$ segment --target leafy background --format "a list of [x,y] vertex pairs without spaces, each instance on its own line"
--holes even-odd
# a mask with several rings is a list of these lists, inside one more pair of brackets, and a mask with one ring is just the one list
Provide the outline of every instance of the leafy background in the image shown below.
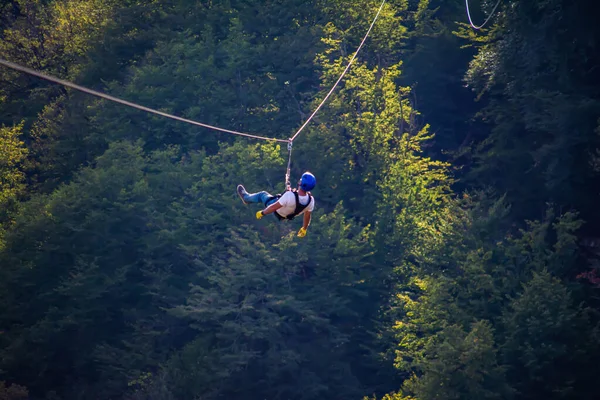
[[[78,400],[265,399],[382,399],[386,400],[489,399],[595,399],[599,343],[598,264],[600,184],[600,34],[592,1],[503,1],[491,24],[477,33],[467,26],[463,0],[392,0],[387,2],[366,46],[338,90],[294,144],[293,177],[308,169],[317,176],[316,207],[307,237],[296,238],[297,224],[255,219],[252,206],[244,206],[234,193],[239,182],[251,190],[282,191],[287,151],[278,144],[251,141],[152,116],[2,68],[0,76],[0,399]],[[289,138],[321,100],[350,59],[380,4],[374,0],[185,0],[14,0],[1,7],[0,52],[2,58],[170,113],[223,127],[281,138]],[[496,2],[486,1],[472,3],[474,17],[481,21]]]

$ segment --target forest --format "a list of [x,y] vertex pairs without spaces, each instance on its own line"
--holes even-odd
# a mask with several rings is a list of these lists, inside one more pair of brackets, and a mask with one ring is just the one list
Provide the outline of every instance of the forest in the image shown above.
[[[315,206],[306,237],[298,237],[302,219],[255,218],[260,205],[242,203],[235,190],[240,183],[250,192],[283,193],[288,156],[287,143],[236,136],[147,113],[0,65],[0,400],[596,400],[600,359],[600,33],[597,3],[589,0],[469,0],[474,23],[490,20],[481,30],[471,27],[463,0],[387,0],[355,62],[322,108],[294,141],[291,168],[292,185],[308,170],[316,176]],[[0,59],[169,114],[228,129],[287,141],[321,103],[355,53],[381,5],[381,0],[10,0],[0,4]]]

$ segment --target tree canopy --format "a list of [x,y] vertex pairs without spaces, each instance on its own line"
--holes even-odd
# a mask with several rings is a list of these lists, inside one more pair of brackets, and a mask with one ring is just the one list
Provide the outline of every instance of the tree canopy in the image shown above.
[[[595,376],[600,352],[599,275],[600,133],[599,29],[592,2],[510,0],[501,3],[485,29],[473,30],[467,22],[463,0],[395,0],[386,2],[364,48],[329,100],[293,144],[292,183],[307,169],[316,175],[315,206],[306,238],[296,236],[301,222],[254,217],[262,205],[244,205],[235,193],[240,182],[250,192],[282,193],[288,154],[285,144],[233,136],[152,115],[0,67],[0,400],[348,399],[367,400],[472,400],[596,399]],[[216,1],[17,0],[0,5],[0,53],[4,59],[152,108],[217,126],[285,140],[292,136],[322,100],[348,64],[382,2],[378,0],[238,0]],[[472,14],[483,21],[497,1],[470,1]]]

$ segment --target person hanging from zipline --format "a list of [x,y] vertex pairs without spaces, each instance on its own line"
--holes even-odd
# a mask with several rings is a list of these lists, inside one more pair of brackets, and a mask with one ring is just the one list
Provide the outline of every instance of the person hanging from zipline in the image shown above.
[[256,218],[260,219],[264,216],[272,213],[280,220],[291,220],[299,215],[303,215],[303,225],[300,229],[297,236],[302,238],[306,235],[311,219],[311,214],[314,209],[315,201],[310,192],[316,185],[316,179],[313,174],[306,171],[298,182],[298,186],[295,190],[288,186],[284,194],[279,194],[274,196],[267,192],[263,191],[251,194],[247,192],[243,185],[237,185],[237,193],[244,204],[253,203],[259,203],[264,204],[265,208],[256,213]]

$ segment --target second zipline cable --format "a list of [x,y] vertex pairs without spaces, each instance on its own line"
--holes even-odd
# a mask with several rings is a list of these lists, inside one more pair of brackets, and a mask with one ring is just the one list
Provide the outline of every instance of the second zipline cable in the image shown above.
[[494,14],[501,2],[501,0],[498,0],[498,1],[489,15],[482,25],[478,26],[474,25],[470,13],[469,4],[469,0],[465,0],[466,6],[467,15],[469,20],[470,25],[475,29],[478,30],[482,28],[487,24]]

